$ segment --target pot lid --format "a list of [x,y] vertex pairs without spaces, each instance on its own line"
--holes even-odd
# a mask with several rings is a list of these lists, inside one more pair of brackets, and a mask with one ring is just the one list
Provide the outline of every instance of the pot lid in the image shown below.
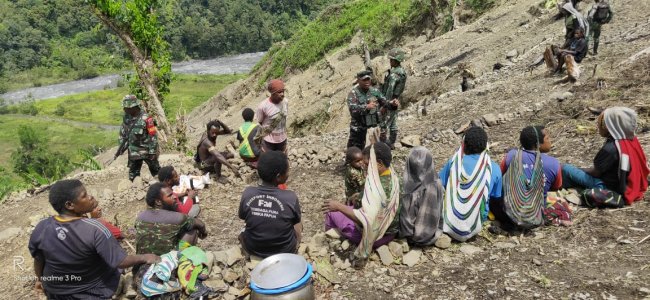
[[275,289],[284,287],[292,284],[303,278],[307,270],[307,262],[302,256],[294,254],[285,253],[281,254],[278,254],[268,257],[263,260],[255,267],[251,273],[251,279],[254,284],[260,288],[265,289]]

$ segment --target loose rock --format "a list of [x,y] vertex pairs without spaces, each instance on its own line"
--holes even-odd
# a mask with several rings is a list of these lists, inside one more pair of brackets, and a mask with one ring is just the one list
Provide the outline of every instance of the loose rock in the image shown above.
[[460,251],[465,254],[467,255],[471,255],[482,252],[483,251],[481,248],[471,245],[467,244],[460,246]]
[[232,266],[234,263],[244,258],[241,253],[241,250],[239,246],[235,246],[226,251],[227,260],[226,262],[228,266]]
[[498,124],[498,120],[497,116],[491,113],[482,116],[484,122],[489,126],[494,126]]
[[403,256],[403,250],[402,245],[394,241],[391,241],[388,246],[390,251],[391,252],[393,256],[398,258]]
[[394,259],[390,251],[388,246],[384,245],[376,249],[382,263],[383,264],[387,266],[392,264]]
[[421,254],[422,254],[421,250],[413,250],[409,252],[402,258],[402,263],[410,267],[412,267],[418,263],[420,259]]
[[325,232],[325,235],[330,238],[335,239],[339,239],[340,237],[340,235],[338,231],[332,228]]
[[450,247],[451,245],[451,239],[448,235],[444,234],[437,239],[434,245],[439,248],[442,249],[446,249]]

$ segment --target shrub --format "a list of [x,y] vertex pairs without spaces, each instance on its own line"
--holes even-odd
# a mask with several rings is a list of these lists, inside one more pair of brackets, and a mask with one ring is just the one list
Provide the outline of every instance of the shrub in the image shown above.
[[20,145],[11,155],[11,159],[13,164],[14,172],[31,184],[45,184],[59,179],[69,171],[71,165],[68,157],[61,153],[52,151],[48,147],[48,142],[47,138],[39,133],[31,127],[27,126],[20,126],[18,130],[18,134],[20,141]]
[[64,116],[66,112],[66,109],[63,103],[59,103],[56,107],[54,114],[58,116]]

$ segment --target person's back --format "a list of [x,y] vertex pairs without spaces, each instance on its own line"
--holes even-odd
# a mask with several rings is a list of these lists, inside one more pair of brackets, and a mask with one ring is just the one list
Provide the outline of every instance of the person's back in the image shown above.
[[300,241],[302,229],[300,205],[296,194],[292,191],[281,189],[277,186],[286,183],[289,167],[286,155],[279,151],[270,151],[262,153],[258,162],[258,174],[262,182],[260,185],[248,187],[243,191],[238,212],[239,218],[245,221],[245,228],[239,237],[243,247],[248,253],[262,257],[266,257],[281,253],[296,253]]
[[[94,296],[98,298],[110,297],[118,285],[120,274],[116,267],[126,256],[108,229],[95,219],[83,218],[72,220],[66,220],[56,217],[49,217],[38,224],[32,234],[29,245],[29,249],[32,254],[40,253],[47,262],[43,271],[43,287],[51,294],[74,294],[93,289]],[[98,245],[109,245],[109,247],[98,247]]]
[[445,189],[445,204],[443,214],[445,221],[442,229],[453,238],[460,241],[465,241],[478,233],[482,227],[481,223],[488,219],[489,203],[492,199],[498,199],[502,197],[502,179],[498,164],[492,161],[486,151],[487,143],[487,135],[481,127],[472,127],[466,131],[462,146],[452,158],[445,165],[439,173],[440,179]]
[[300,222],[300,207],[297,196],[293,191],[279,189],[277,186],[256,186],[252,187],[248,187],[243,191],[239,211],[239,217],[245,221],[246,227],[242,236],[243,238],[246,250],[252,254],[264,257],[279,253],[294,253],[297,248],[297,237],[294,232],[294,225]]

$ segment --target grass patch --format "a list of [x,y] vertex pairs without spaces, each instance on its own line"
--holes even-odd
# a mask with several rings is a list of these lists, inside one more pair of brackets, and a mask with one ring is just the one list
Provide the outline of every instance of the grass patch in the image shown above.
[[274,45],[264,59],[258,63],[255,70],[260,69],[264,66],[269,65],[260,79],[259,84],[261,85],[269,79],[282,77],[287,69],[304,69],[322,58],[329,52],[349,42],[358,30],[363,30],[365,39],[371,51],[375,52],[387,47],[395,34],[410,29],[431,12],[431,1],[417,0],[365,0],[330,6],[323,11],[317,19],[304,27],[289,39],[286,43]]
[[[121,106],[121,98],[129,92],[127,87],[123,86],[115,89],[90,92],[50,99],[37,101],[33,103],[37,110],[39,115],[61,118],[76,121],[109,125],[121,125],[123,113]],[[163,106],[170,122],[174,122],[174,117],[180,106],[188,112],[200,105],[229,84],[247,76],[242,74],[232,75],[196,75],[178,74],[172,83],[170,94],[166,96]],[[19,113],[27,111],[24,106],[33,105],[27,103],[11,106],[7,109],[11,113]]]

